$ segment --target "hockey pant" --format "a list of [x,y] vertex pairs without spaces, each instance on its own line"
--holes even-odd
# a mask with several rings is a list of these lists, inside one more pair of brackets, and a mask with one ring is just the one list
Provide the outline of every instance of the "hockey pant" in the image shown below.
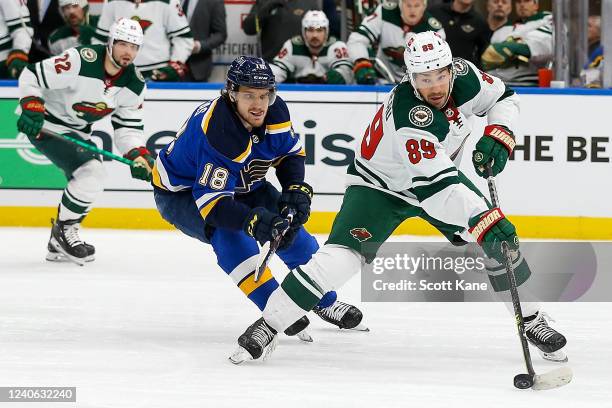
[[[254,274],[259,253],[259,247],[255,239],[249,236],[244,231],[235,231],[222,228],[216,228],[206,225],[195,203],[191,191],[171,192],[164,191],[156,188],[154,194],[157,207],[163,218],[185,234],[211,245],[217,257],[217,263],[247,297],[262,311],[265,307],[271,294],[279,285],[277,281],[272,274],[270,268],[266,269],[258,281],[254,282]],[[308,262],[313,254],[319,249],[316,239],[302,227],[298,232],[294,241],[291,246],[276,253],[285,264],[291,269]],[[235,196],[236,199],[251,207],[264,206],[272,211],[278,211],[276,207],[280,194],[270,183],[264,183],[261,187],[251,193]],[[327,307],[335,301],[337,296],[335,292],[330,292],[317,303],[322,307]],[[294,320],[297,320],[306,313],[303,313]]]
[[[82,221],[91,209],[95,200],[103,190],[106,175],[99,155],[67,141],[41,134],[36,138],[29,138],[30,142],[54,164],[62,170],[68,182],[59,204],[58,217],[59,221],[74,220]],[[45,122],[45,127],[61,134],[67,134],[91,144],[96,145],[90,140],[86,140],[81,133],[66,127]]]

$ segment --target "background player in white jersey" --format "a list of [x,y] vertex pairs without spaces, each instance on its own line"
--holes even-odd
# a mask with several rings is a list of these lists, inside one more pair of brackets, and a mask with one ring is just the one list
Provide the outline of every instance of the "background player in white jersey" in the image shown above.
[[0,0],[0,79],[7,78],[17,78],[28,63],[28,55],[32,42],[33,30],[31,26],[29,12],[24,1],[18,0]]
[[[305,181],[305,157],[300,139],[294,134],[287,105],[276,93],[275,79],[269,66],[262,58],[242,56],[232,62],[228,71],[226,87],[219,98],[206,102],[196,109],[177,133],[175,140],[160,151],[153,172],[154,197],[159,211],[163,218],[187,235],[213,246],[219,265],[257,307],[263,311],[270,295],[279,285],[268,267],[258,281],[253,281],[259,250],[257,242],[264,243],[272,240],[288,227],[277,254],[290,269],[307,261],[318,248],[317,240],[301,226],[309,219],[312,189]],[[315,313],[325,320],[342,328],[355,328],[363,318],[361,312],[355,307],[336,300],[336,292],[330,292],[316,304]],[[293,324],[285,333],[292,336],[300,332],[309,324],[304,312],[294,320]],[[282,189],[281,193],[264,178],[270,167],[274,167]],[[291,225],[286,218],[290,210],[295,212]]]
[[140,167],[131,167],[132,177],[148,181],[154,161],[150,153],[143,145],[143,105],[145,86],[144,80],[132,63],[142,42],[142,30],[136,21],[121,18],[109,31],[109,44],[78,47],[69,49],[65,53],[28,66],[21,74],[19,81],[21,115],[17,123],[18,130],[26,134],[33,145],[63,171],[68,181],[59,205],[57,220],[53,223],[47,259],[52,261],[68,259],[79,264],[93,260],[95,250],[93,246],[82,241],[79,235],[79,224],[89,212],[95,200],[102,191],[105,174],[100,156],[73,144],[45,134],[45,130],[61,134],[67,134],[91,144],[91,131],[93,123],[109,115],[114,129],[114,142],[119,151],[126,157],[137,162]]
[[548,12],[539,12],[539,0],[514,0],[515,10],[518,18],[514,21],[509,22],[494,32],[490,41],[491,45],[487,48],[481,57],[483,68],[512,86],[538,86],[538,69],[552,61],[554,49],[553,44],[553,24],[552,15]]
[[108,34],[109,26],[120,17],[130,18],[139,22],[144,33],[144,40],[143,45],[134,63],[146,79],[151,79],[157,81],[179,81],[185,74],[186,62],[193,50],[194,42],[188,22],[178,0],[110,0],[105,5],[99,20],[96,32],[97,37],[104,42]]
[[441,23],[426,10],[428,0],[403,0],[391,1],[385,0],[376,8],[372,14],[365,18],[355,32],[351,33],[347,42],[350,57],[354,62],[355,81],[359,84],[375,84],[377,74],[370,59],[372,52],[384,65],[393,77],[394,82],[400,82],[405,72],[403,55],[407,34],[412,32],[435,31],[444,37],[444,30]]
[[347,47],[345,43],[329,36],[329,21],[323,12],[318,10],[312,10],[305,13],[302,22],[302,35],[288,39],[270,65],[277,82],[317,83],[338,84],[349,84],[353,82],[352,65],[348,57]]
[[[515,144],[512,131],[519,112],[518,97],[498,79],[480,71],[471,63],[461,59],[453,60],[449,45],[433,31],[409,35],[405,53],[407,77],[391,91],[367,128],[352,165],[348,168],[348,188],[327,242],[308,263],[291,271],[280,286],[271,296],[261,318],[247,329],[237,342],[251,357],[258,356],[281,330],[314,305],[324,292],[337,289],[361,269],[364,262],[372,263],[380,246],[405,219],[419,217],[425,219],[456,244],[462,243],[459,237],[477,241],[494,264],[488,268],[490,284],[500,298],[510,301],[509,285],[505,275],[501,242],[507,241],[512,248],[517,285],[522,285],[530,276],[529,266],[520,253],[515,227],[498,208],[491,208],[482,194],[457,168],[451,158],[464,134],[455,132],[461,122],[464,126],[472,115],[487,116],[488,124],[474,151],[473,160],[477,172],[484,177],[483,166],[491,162],[494,175],[502,171]],[[525,318],[527,337],[547,358],[565,360],[561,350],[566,344],[565,337],[550,327],[538,303],[526,302],[522,305]]]
[[66,24],[53,31],[49,36],[49,49],[52,55],[57,55],[70,48],[82,45],[91,45],[97,23],[99,16],[91,16],[89,13],[89,5],[87,0],[59,0],[58,3],[60,12]]

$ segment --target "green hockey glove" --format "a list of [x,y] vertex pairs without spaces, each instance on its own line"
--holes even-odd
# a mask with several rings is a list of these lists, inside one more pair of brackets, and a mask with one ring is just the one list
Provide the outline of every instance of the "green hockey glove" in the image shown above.
[[473,152],[472,159],[476,173],[482,177],[487,178],[484,167],[486,163],[491,162],[493,175],[494,177],[503,170],[511,153],[516,145],[515,139],[513,133],[504,126],[498,125],[489,125],[485,127],[484,134],[477,143]]
[[144,147],[138,147],[132,149],[123,156],[130,160],[134,161],[134,165],[131,168],[131,173],[133,178],[147,181],[150,181],[151,177],[151,172],[153,168],[155,161],[149,150]]
[[17,127],[19,131],[26,134],[30,138],[34,138],[38,136],[44,124],[44,111],[45,111],[43,99],[33,96],[29,96],[21,99],[20,102],[22,112],[17,122]]
[[475,237],[477,241],[482,247],[486,255],[497,260],[500,264],[504,264],[505,262],[501,244],[504,241],[508,243],[510,250],[518,250],[519,246],[519,240],[514,226],[504,215],[499,208],[494,208],[478,215],[470,219],[468,223],[470,227],[469,232]]
[[361,59],[356,61],[353,70],[355,74],[355,79],[358,84],[370,85],[376,83],[376,72],[373,67],[372,63],[366,59]]

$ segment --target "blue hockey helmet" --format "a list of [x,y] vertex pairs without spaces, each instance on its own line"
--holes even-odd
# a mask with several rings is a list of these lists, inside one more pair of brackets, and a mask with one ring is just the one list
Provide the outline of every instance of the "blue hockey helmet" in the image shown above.
[[269,65],[261,58],[249,56],[239,56],[230,65],[227,75],[227,85],[228,91],[237,91],[239,86],[245,86],[254,88],[269,89],[275,89],[276,84],[274,75]]

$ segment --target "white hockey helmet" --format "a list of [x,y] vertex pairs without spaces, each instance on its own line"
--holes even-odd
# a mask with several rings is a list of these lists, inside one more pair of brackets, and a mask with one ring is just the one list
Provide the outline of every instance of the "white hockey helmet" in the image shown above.
[[451,79],[449,95],[452,90],[455,74],[452,52],[448,44],[438,33],[431,31],[417,33],[409,33],[406,38],[406,45],[404,53],[404,60],[406,67],[406,73],[415,91],[416,96],[420,99],[422,99],[416,88],[415,81],[415,75],[421,73],[437,70],[441,68],[449,67],[451,74]]
[[88,5],[88,0],[59,0],[58,3],[60,10],[63,7],[71,5],[79,6],[83,8],[87,7]]
[[144,39],[143,31],[138,21],[126,18],[119,18],[111,27],[109,31],[107,49],[112,62],[116,65],[119,66],[112,56],[112,48],[115,41],[124,41],[136,45],[140,48],[143,43]]
[[305,33],[308,28],[322,28],[326,29],[326,39],[329,34],[329,21],[324,12],[319,10],[308,10],[304,15],[302,19],[302,35],[305,36]]

